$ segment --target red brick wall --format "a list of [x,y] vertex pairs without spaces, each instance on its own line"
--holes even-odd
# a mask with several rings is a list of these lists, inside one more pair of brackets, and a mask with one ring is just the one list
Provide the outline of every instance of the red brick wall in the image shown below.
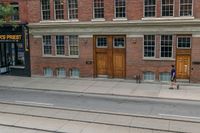
[[192,42],[193,42],[192,45],[192,57],[191,70],[192,68],[191,73],[191,81],[194,82],[200,82],[200,64],[193,64],[195,63],[193,62],[198,62],[200,63],[200,55],[199,57],[200,51],[200,37],[193,37]]
[[61,67],[65,68],[67,72],[67,76],[69,76],[69,69],[75,67],[80,69],[80,76],[83,77],[92,77],[93,75],[93,64],[86,64],[86,61],[92,61],[93,59],[93,48],[92,41],[94,41],[90,38],[86,38],[82,39],[82,38],[79,39],[80,45],[79,50],[80,48],[80,58],[75,58],[55,57],[42,57],[42,38],[33,38],[33,36],[31,36],[31,47],[30,45],[31,52],[30,50],[31,56],[31,60],[32,76],[34,75],[38,75],[42,76],[43,74],[43,69],[44,67],[48,67],[52,68],[54,72],[54,77],[56,74],[56,68]]

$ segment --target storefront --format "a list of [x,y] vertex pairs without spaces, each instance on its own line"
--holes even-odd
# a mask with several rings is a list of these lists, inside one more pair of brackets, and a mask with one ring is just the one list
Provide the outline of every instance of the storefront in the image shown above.
[[7,26],[0,27],[0,75],[5,74],[20,76],[30,76],[30,59],[29,48],[28,31],[28,27],[27,29],[26,25],[18,25],[17,27]]

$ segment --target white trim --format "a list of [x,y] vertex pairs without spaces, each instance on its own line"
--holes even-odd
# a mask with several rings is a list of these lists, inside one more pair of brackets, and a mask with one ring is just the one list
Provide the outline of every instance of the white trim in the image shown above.
[[130,38],[141,38],[145,35],[128,35],[125,37]]
[[158,18],[150,17],[145,17],[140,20],[147,21],[157,21],[155,20],[160,21],[173,20],[191,20],[196,19],[192,16],[185,16],[175,17],[169,16],[171,17],[156,17]]
[[113,21],[125,21],[129,20],[125,17],[126,18],[114,18]]
[[98,48],[108,48],[108,44],[105,44],[107,45],[105,46],[98,46],[98,42],[97,39],[101,37],[105,37],[106,38],[106,42],[108,43],[107,40],[108,40],[107,37],[102,35],[103,36],[97,36],[95,41],[96,43],[95,47]]
[[93,38],[93,35],[78,35],[79,38]]
[[79,39],[79,35],[73,35],[73,36],[77,36],[77,41],[78,45],[77,43],[78,47],[78,55],[71,55],[70,52],[70,46],[69,39],[70,37],[69,36],[71,36],[71,35],[68,35],[68,50],[68,55],[71,57],[79,57],[80,55],[80,48]]
[[105,18],[94,18],[90,20],[93,22],[101,22],[105,21]]
[[193,34],[192,37],[196,37],[200,38],[200,34]]
[[[126,40],[125,36],[113,36],[113,41],[112,39],[113,44],[113,48],[119,49],[122,48],[120,49],[125,48],[126,48]],[[114,39],[117,38],[120,37],[124,39],[124,46],[122,47],[117,47],[116,48]]]
[[62,56],[56,55],[44,55],[41,57],[46,58],[69,58],[76,59],[80,57],[78,56],[72,56],[68,55],[70,56],[60,55]]
[[143,57],[143,60],[147,60],[158,61],[175,61],[175,59],[173,58],[152,58],[148,57],[150,58],[146,57]]
[[[57,35],[55,35],[55,41],[54,39],[55,45],[54,44],[55,48],[55,56],[59,57],[62,56],[60,57],[65,56],[66,56],[66,52],[65,43],[65,35],[59,34]],[[57,42],[56,37],[57,36],[64,36],[64,55],[61,55],[57,54],[57,45],[56,40]]]
[[40,35],[35,35],[32,37],[37,38],[42,38],[44,36]]
[[127,20],[127,1],[125,0],[125,17],[119,18],[116,17],[116,0],[112,0],[114,1],[114,17],[113,21],[123,20]]

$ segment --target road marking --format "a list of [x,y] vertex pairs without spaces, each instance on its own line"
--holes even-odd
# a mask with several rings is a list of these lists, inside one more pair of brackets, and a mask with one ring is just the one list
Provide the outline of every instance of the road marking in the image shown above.
[[185,118],[194,119],[199,119],[200,121],[200,117],[196,117],[188,116],[177,115],[167,114],[158,114],[161,116],[175,117]]
[[48,103],[43,103],[30,101],[15,101],[15,103],[23,104],[34,105],[47,106],[53,107],[54,104]]

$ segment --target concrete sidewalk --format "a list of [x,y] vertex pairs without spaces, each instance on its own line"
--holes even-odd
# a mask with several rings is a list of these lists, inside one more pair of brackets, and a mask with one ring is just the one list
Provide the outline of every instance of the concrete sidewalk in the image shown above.
[[0,86],[9,87],[23,88],[28,89],[51,90],[56,91],[62,91],[78,93],[91,94],[103,95],[112,96],[139,97],[158,98],[175,99],[196,100],[200,100],[200,84],[180,84],[180,89],[178,90],[170,90],[169,88],[169,84],[156,83],[146,83],[136,84],[135,81],[127,80],[115,80],[87,79],[69,79],[47,78],[41,78],[37,77],[37,78],[9,76],[0,76]]

